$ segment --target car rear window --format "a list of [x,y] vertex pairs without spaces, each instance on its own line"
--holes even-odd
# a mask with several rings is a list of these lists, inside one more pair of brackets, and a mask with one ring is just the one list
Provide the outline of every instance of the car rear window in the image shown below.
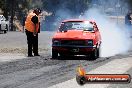
[[74,30],[82,30],[93,31],[94,29],[93,30],[93,26],[90,22],[89,24],[89,21],[83,22],[77,22],[73,21],[75,22],[63,22],[60,27],[59,30],[61,31]]

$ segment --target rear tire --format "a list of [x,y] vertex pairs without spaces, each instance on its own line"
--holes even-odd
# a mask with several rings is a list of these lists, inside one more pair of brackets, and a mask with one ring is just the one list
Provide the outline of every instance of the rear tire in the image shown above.
[[5,29],[4,34],[8,32],[6,31]]
[[8,31],[8,25],[6,23],[6,28]]
[[52,49],[52,59],[56,59],[58,56],[58,52],[56,52],[56,51]]
[[98,56],[97,57],[98,53],[97,54],[98,49],[97,48],[93,51],[92,51],[91,55],[91,59],[94,60],[96,60]]
[[2,27],[1,29],[1,23],[0,26],[0,34],[1,32]]
[[101,57],[100,56],[100,48],[98,48],[97,51],[97,58]]

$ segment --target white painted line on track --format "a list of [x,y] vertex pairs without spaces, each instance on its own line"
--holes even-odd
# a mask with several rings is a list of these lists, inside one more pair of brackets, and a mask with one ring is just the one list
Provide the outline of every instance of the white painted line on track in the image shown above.
[[[95,69],[89,72],[86,73],[91,74],[122,74],[124,73],[132,67],[132,59],[130,56],[129,58],[117,59],[112,60],[111,62],[107,63],[106,64]],[[86,84],[82,86],[78,85],[75,78],[55,85],[54,85],[48,88],[106,88],[111,84]]]
[[21,54],[16,54],[4,53],[2,54],[1,52],[0,57],[0,62],[3,62],[12,61],[14,60],[26,58],[26,56]]

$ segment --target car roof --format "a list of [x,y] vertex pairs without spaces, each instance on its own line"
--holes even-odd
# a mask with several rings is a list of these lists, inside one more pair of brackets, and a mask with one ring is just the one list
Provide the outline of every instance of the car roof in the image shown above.
[[67,19],[69,20],[65,20],[61,22],[71,22],[76,21],[74,22],[78,21],[81,22],[79,21],[85,22],[83,21],[87,21],[89,20],[77,19]]
[[65,22],[83,22],[87,21],[92,22],[96,22],[92,20],[79,19],[70,19],[62,21],[62,23]]

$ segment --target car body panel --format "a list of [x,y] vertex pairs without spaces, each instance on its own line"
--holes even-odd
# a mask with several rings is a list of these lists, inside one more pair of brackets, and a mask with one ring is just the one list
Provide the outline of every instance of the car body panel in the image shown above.
[[[84,54],[86,55],[95,50],[95,49],[100,47],[101,42],[101,38],[99,30],[95,22],[95,21],[82,20],[78,19],[69,19],[71,20],[66,20],[62,21],[62,22],[58,30],[54,35],[52,39],[52,50],[57,52],[61,54],[63,53],[66,54]],[[92,31],[84,30],[84,28],[80,29],[82,28],[79,28],[77,23],[76,22],[82,23],[85,22],[89,22],[89,24],[91,24],[93,28],[93,30]],[[73,23],[73,27],[74,25],[78,27],[78,29],[76,28],[64,30],[60,29],[61,28],[65,28],[61,26],[65,26],[63,25],[67,23],[65,22],[69,22]],[[87,43],[91,43],[92,45],[87,44]]]
[[8,31],[9,27],[9,21],[6,21],[6,18],[2,15],[0,15],[0,31]]
[[[53,38],[55,39],[59,38],[58,39],[60,38],[61,39],[94,39],[95,38],[95,34],[94,33],[86,32],[82,30],[69,30],[66,32],[57,32],[54,36]],[[88,36],[90,37],[87,37]]]

